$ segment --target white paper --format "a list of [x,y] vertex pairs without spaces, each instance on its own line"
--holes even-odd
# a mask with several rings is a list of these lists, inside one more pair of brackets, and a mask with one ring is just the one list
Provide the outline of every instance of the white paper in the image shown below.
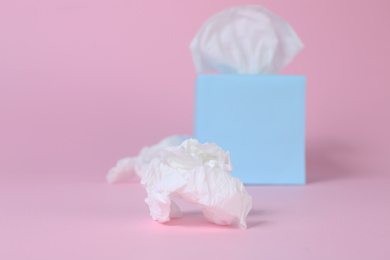
[[225,73],[258,74],[272,74],[276,73],[285,67],[303,47],[303,44],[290,25],[282,19],[261,6],[251,5],[239,6],[229,8],[209,18],[203,25],[194,38],[190,46],[194,63],[197,72],[218,71]]
[[161,141],[157,144],[149,147],[145,147],[142,149],[137,157],[132,157],[124,158],[118,161],[115,167],[111,168],[106,178],[109,183],[124,182],[134,180],[139,180],[143,175],[146,169],[149,165],[152,160],[160,157],[163,149],[172,146],[176,146],[182,143],[184,140],[190,137],[183,135],[175,135],[166,138]]
[[195,139],[189,139],[184,141],[181,145],[164,149],[159,157],[153,160],[143,175],[141,182],[147,190],[148,196],[145,201],[149,206],[152,218],[160,222],[168,222],[171,218],[180,216],[180,209],[171,199],[170,195],[181,198],[190,203],[197,204],[201,209],[205,217],[211,222],[221,225],[230,225],[235,223],[241,228],[246,228],[246,217],[252,206],[252,198],[247,192],[243,184],[239,179],[232,176],[229,172],[233,169],[228,152],[226,153],[214,143],[201,144]]

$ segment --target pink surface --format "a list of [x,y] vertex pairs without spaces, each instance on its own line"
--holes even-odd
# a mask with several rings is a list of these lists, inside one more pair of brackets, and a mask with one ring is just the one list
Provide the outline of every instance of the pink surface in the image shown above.
[[[386,247],[390,238],[389,180],[390,130],[390,78],[387,72],[390,58],[389,1],[290,1],[284,0],[246,1],[231,0],[163,1],[49,1],[2,1],[0,5],[0,259],[136,259],[142,257],[162,257],[193,259],[217,257],[220,252],[224,258],[273,259],[388,259],[390,252]],[[306,75],[308,79],[307,100],[307,164],[309,185],[301,187],[252,186],[247,188],[254,198],[254,209],[248,218],[249,229],[245,231],[220,227],[207,223],[195,207],[185,206],[186,216],[167,225],[156,224],[148,217],[148,210],[143,200],[145,193],[139,185],[109,186],[104,181],[105,173],[119,158],[135,154],[144,145],[152,144],[169,134],[192,134],[193,84],[196,76],[188,48],[189,43],[202,22],[218,11],[230,6],[245,3],[259,3],[289,21],[307,46],[282,73]]]

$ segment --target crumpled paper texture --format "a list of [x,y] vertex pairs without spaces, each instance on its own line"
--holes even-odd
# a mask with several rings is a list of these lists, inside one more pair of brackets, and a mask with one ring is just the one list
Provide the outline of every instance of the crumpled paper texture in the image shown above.
[[132,157],[124,158],[118,161],[115,167],[111,168],[106,178],[109,183],[114,183],[130,181],[135,180],[139,180],[143,175],[152,160],[161,156],[163,149],[168,147],[180,145],[183,141],[189,138],[189,136],[183,135],[174,135],[164,139],[157,144],[149,147],[145,147],[142,149],[137,157]]
[[303,47],[302,42],[289,24],[281,18],[261,6],[251,5],[239,6],[229,8],[213,16],[206,21],[196,35],[190,45],[190,48],[195,66],[197,72],[218,71],[229,74],[237,73],[244,74],[275,74],[285,67]]
[[228,152],[226,153],[214,143],[201,144],[195,139],[188,139],[178,146],[166,148],[162,152],[162,156],[153,160],[150,164],[142,178],[141,182],[147,190],[148,196],[145,201],[149,206],[152,218],[160,222],[167,222],[172,218],[181,216],[179,207],[172,201],[170,196],[181,198],[190,203],[197,204],[201,209],[204,215],[209,221],[219,225],[230,225],[235,223],[241,228],[246,228],[246,218],[252,206],[252,198],[247,192],[243,184],[239,179],[232,176],[229,172],[233,169]]

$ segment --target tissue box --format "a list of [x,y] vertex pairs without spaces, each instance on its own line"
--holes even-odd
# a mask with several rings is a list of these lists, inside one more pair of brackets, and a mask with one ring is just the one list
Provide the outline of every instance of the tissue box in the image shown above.
[[306,78],[302,76],[270,75],[209,74],[198,76],[196,84],[194,135],[201,142],[215,142],[223,149],[230,152],[231,159],[234,169],[231,174],[239,179],[245,184],[305,184],[305,92]]

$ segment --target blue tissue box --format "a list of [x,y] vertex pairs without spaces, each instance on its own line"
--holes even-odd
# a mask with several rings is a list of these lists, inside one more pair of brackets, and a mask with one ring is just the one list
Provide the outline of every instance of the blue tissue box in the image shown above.
[[206,74],[197,76],[196,88],[194,134],[200,142],[215,142],[226,151],[229,151],[234,169],[231,174],[241,180],[245,184],[305,184],[305,92],[306,78],[302,76],[270,75]]

